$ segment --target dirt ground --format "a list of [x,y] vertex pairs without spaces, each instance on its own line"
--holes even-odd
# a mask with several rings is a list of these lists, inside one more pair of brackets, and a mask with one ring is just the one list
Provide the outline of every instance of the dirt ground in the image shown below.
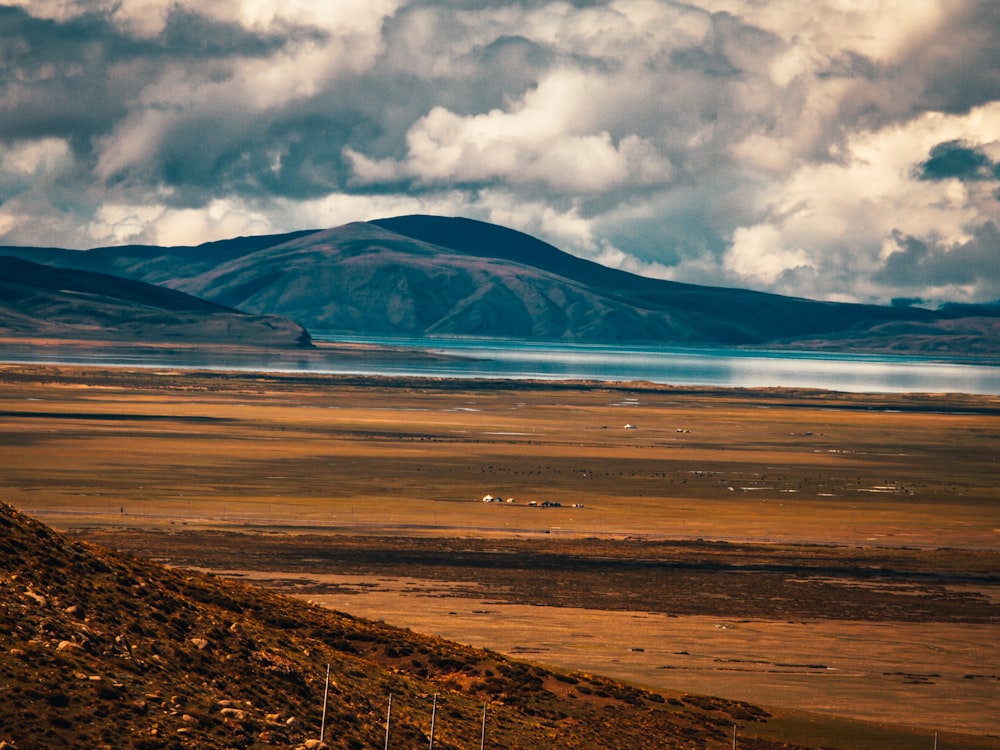
[[[1000,609],[1000,398],[936,394],[865,395],[781,390],[725,390],[626,384],[447,381],[0,365],[0,494],[48,523],[101,543],[182,564],[242,575],[343,610],[550,664],[623,677],[650,687],[697,692],[878,722],[982,735],[999,735],[1000,657],[995,645]],[[482,503],[487,493],[514,502]]]

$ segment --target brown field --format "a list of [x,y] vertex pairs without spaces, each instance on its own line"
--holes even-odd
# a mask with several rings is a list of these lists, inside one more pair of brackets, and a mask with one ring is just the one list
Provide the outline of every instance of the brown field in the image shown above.
[[[353,613],[552,665],[608,674],[654,689],[703,693],[871,723],[846,728],[823,716],[785,714],[760,729],[818,747],[924,747],[934,732],[962,747],[1000,747],[1000,650],[996,647],[1000,609],[1000,398],[956,395],[868,395],[816,392],[674,388],[644,384],[469,382],[0,365],[0,498],[81,537],[175,563],[243,576]],[[486,493],[517,499],[515,503],[484,504]],[[529,507],[528,501],[560,503],[560,507]]]

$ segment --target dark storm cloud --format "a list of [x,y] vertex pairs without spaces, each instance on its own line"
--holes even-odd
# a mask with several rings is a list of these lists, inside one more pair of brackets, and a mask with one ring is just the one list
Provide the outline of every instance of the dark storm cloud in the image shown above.
[[841,107],[841,116],[846,120],[861,121],[876,127],[906,121],[923,112],[934,111],[960,114],[1000,98],[1000,4],[991,0],[970,0],[948,4],[939,23],[928,27],[908,44],[895,59],[883,63],[867,62],[859,70],[864,78],[845,99]]
[[166,68],[176,64],[212,70],[207,74],[223,78],[227,73],[227,61],[234,58],[267,57],[282,47],[307,35],[318,39],[318,31],[292,30],[266,34],[249,33],[236,24],[217,22],[177,8],[170,10],[163,32],[151,39],[136,38],[114,27],[107,15],[92,13],[62,21],[31,17],[22,9],[0,5],[0,71],[0,140],[54,136],[68,139],[81,154],[89,151],[93,137],[109,132],[131,109],[144,88]]
[[717,48],[713,49],[702,47],[690,47],[674,51],[670,55],[670,62],[674,65],[689,70],[696,71],[704,75],[714,77],[732,77],[738,75],[740,71],[732,63],[721,49]]
[[495,104],[503,102],[505,98],[516,98],[538,83],[540,73],[550,68],[557,61],[557,55],[550,49],[519,35],[502,35],[472,53],[474,69],[491,73],[481,78],[481,93],[489,101]]
[[767,57],[782,46],[780,39],[772,33],[745,23],[728,12],[706,14],[706,19],[711,25],[710,31],[699,44],[671,50],[668,57],[669,67],[691,71],[701,76],[716,78],[731,78],[746,73],[752,75],[759,60]]
[[939,180],[953,178],[961,180],[990,180],[1000,178],[1000,164],[994,163],[982,148],[960,140],[953,140],[936,145],[930,150],[930,158],[918,165],[918,177],[923,180]]
[[830,59],[826,65],[817,71],[817,77],[822,79],[829,78],[858,79],[868,81],[875,81],[886,72],[874,61],[870,58],[853,50],[849,50]]
[[922,44],[915,46],[909,59],[902,64],[916,64],[925,76],[921,98],[928,109],[959,113],[1000,98],[1000,44],[996,43],[1000,35],[1000,4],[992,0],[980,0],[980,2],[959,4],[948,16],[945,26],[923,40]]
[[119,36],[104,19],[96,16],[84,16],[64,23],[33,18],[20,8],[0,7],[0,64],[3,74],[0,80],[0,139],[54,136],[65,137],[78,146],[85,146],[94,134],[106,130],[127,111],[126,99],[138,92],[138,85],[127,86],[122,90],[108,85],[110,59],[124,60],[139,54],[134,43]]
[[888,256],[878,276],[878,280],[901,289],[916,289],[947,285],[980,285],[992,291],[990,297],[995,297],[1000,290],[1000,265],[997,261],[1000,256],[1000,228],[992,221],[975,228],[969,240],[954,246],[948,246],[936,239],[924,240],[896,230],[892,237],[897,249]]
[[267,58],[292,43],[300,43],[304,41],[322,42],[327,36],[321,30],[308,28],[279,27],[264,33],[249,32],[238,24],[222,22],[179,7],[169,9],[164,29],[155,39],[151,40],[151,46],[161,51],[164,56],[182,60],[203,61],[237,58]]
[[[293,199],[308,199],[344,188],[350,175],[340,152],[356,133],[370,131],[373,121],[368,113],[345,108],[341,111],[314,107],[291,107],[287,110],[228,118],[217,110],[197,111],[174,118],[159,149],[149,155],[143,170],[148,180],[176,188],[170,199],[172,205],[197,206],[221,192],[257,198],[276,196]],[[124,168],[111,180],[127,182],[133,170]]]

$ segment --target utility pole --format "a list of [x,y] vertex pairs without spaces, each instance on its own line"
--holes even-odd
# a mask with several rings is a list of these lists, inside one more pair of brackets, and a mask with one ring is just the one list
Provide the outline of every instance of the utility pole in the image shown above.
[[392,694],[390,693],[389,695],[385,735],[384,750],[388,750],[389,745],[390,727],[392,704]]
[[432,720],[430,733],[429,750],[433,750],[434,746],[434,739],[436,716],[436,706],[438,694],[434,694],[433,698],[432,715]]
[[487,703],[484,702],[482,716],[482,722],[481,741],[480,750],[484,750],[485,746],[486,727],[486,723]]
[[737,741],[736,737],[737,733],[737,727],[734,723],[733,727],[732,742],[732,750],[737,750]]
[[325,732],[325,724],[327,712],[328,693],[329,689],[330,675],[330,663],[327,664],[326,677],[323,704],[321,726],[321,731],[319,739],[323,743]]

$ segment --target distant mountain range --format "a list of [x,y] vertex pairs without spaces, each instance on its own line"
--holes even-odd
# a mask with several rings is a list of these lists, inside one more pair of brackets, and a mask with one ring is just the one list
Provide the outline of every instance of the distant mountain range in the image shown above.
[[[234,239],[191,247],[124,246],[78,251],[50,248],[0,248],[0,253],[62,268],[97,272],[172,289],[249,315],[287,317],[310,330],[355,335],[459,335],[587,342],[655,342],[891,351],[959,355],[994,355],[1000,352],[1000,305],[952,306],[939,310],[825,302],[736,289],[693,285],[641,277],[575,257],[524,233],[474,220],[428,216],[402,216],[317,231]],[[59,321],[59,310],[52,308],[51,324]]]

